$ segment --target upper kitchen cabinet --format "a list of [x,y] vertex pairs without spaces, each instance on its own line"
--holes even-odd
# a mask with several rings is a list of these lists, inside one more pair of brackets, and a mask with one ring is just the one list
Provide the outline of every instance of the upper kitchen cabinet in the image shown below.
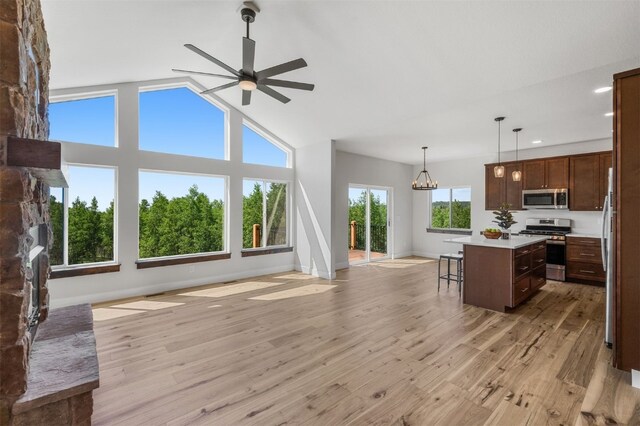
[[557,157],[555,158],[532,160],[523,162],[523,180],[522,189],[526,190],[541,189],[546,189],[567,188],[569,183],[569,157]]
[[602,210],[608,185],[608,171],[611,166],[612,156],[610,152],[572,156],[570,160],[569,209],[573,211],[598,211]]
[[485,165],[485,210],[496,210],[501,204],[506,203],[510,204],[513,210],[522,210],[522,181],[514,182],[512,178],[512,172],[519,168],[515,162],[501,164],[505,167],[505,176],[497,179],[494,175],[494,167],[498,164],[491,164]]

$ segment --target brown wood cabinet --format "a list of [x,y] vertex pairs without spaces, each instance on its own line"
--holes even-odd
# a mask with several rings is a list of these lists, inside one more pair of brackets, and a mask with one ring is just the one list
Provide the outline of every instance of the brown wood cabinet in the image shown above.
[[568,236],[566,242],[566,274],[567,280],[587,281],[595,283],[604,283],[606,280],[606,274],[604,270],[602,260],[600,239],[596,238],[578,237],[572,237]]
[[523,162],[523,182],[522,189],[529,190],[551,188],[549,189],[563,188],[567,188],[569,181],[569,157],[556,157],[544,159],[530,160]]
[[485,165],[485,210],[494,210],[504,203],[509,203],[513,210],[522,210],[522,181],[513,181],[511,173],[519,168],[522,172],[522,163],[509,162],[501,164],[505,167],[505,176],[497,179],[494,175],[494,167],[498,164],[489,164]]
[[614,178],[614,211],[613,220],[614,238],[612,251],[614,255],[614,302],[613,306],[614,352],[614,366],[624,370],[640,370],[640,278],[640,262],[638,258],[638,241],[640,241],[640,221],[638,215],[640,206],[640,68],[614,75],[614,138],[614,154],[613,158]]
[[569,209],[573,211],[601,211],[608,186],[608,170],[611,166],[611,160],[612,156],[610,152],[582,155],[578,155],[570,157]]
[[546,242],[542,241],[515,249],[501,248],[464,244],[464,268],[465,272],[463,298],[464,303],[485,308],[504,312],[508,308],[515,307],[527,299],[546,283]]

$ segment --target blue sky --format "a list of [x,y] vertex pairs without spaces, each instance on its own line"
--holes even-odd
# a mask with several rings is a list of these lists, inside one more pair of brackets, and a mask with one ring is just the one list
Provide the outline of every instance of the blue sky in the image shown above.
[[[220,159],[224,159],[225,113],[187,88],[173,88],[164,90],[141,92],[139,98],[139,147],[143,150]],[[49,105],[50,139],[115,147],[116,112],[115,95],[54,103]],[[195,185],[212,199],[224,199],[224,180],[215,177],[139,171],[139,199],[147,198],[150,202],[156,190],[160,190],[169,198],[186,195],[189,187]],[[70,190],[71,201],[78,195],[82,200],[90,201],[96,195],[101,210],[107,207],[114,194],[114,170],[73,167],[69,170],[71,175]],[[286,167],[286,153],[278,148],[247,126],[243,126],[243,162]]]
[[[471,201],[471,192],[470,188],[453,188],[452,197],[453,200],[464,201]],[[449,188],[438,188],[438,189],[431,191],[431,202],[444,201],[449,201]]]

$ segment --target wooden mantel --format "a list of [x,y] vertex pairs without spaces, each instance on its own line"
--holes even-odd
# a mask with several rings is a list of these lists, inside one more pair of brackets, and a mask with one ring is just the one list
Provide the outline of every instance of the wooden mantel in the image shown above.
[[66,171],[62,164],[61,146],[60,142],[45,141],[9,136],[7,138],[7,166],[29,168],[33,175],[47,184],[52,187],[68,187]]

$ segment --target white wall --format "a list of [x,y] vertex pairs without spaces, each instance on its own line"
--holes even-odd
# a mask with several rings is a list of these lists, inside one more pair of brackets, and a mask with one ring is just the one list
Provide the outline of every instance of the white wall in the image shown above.
[[412,196],[411,183],[414,177],[412,166],[400,163],[345,152],[337,150],[336,155],[334,198],[335,221],[334,228],[334,248],[336,269],[348,267],[348,192],[349,184],[353,184],[385,187],[391,189],[391,224],[390,253],[393,258],[411,255],[412,251]]
[[333,206],[332,202],[335,153],[335,141],[304,146],[296,150],[296,176],[295,189],[296,223],[295,266],[297,270],[324,278],[331,279],[335,277],[335,269],[332,248]]
[[[433,179],[437,179],[440,187],[470,186],[472,210],[471,217],[471,228],[474,234],[487,227],[495,227],[493,213],[484,210],[485,202],[485,164],[497,162],[497,152],[486,156],[449,161],[428,163],[427,168]],[[425,232],[430,223],[429,210],[429,197],[416,191],[413,195],[413,254],[421,256],[436,257],[443,253],[458,251],[460,246],[442,242],[446,239],[455,237],[458,235]],[[514,218],[519,223],[512,226],[512,231],[516,232],[524,228],[526,219],[548,217],[571,219],[574,233],[600,234],[600,212],[582,212],[534,210],[514,212]],[[612,150],[612,139],[600,140],[544,147],[520,151],[519,159],[529,159]],[[501,154],[502,161],[512,161],[516,156],[512,151]],[[417,165],[414,170],[415,175],[422,167]]]
[[[289,193],[294,189],[294,168],[281,168],[246,164],[242,163],[242,126],[245,116],[216,97],[210,98],[222,108],[226,109],[229,119],[228,135],[229,145],[229,161],[182,156],[148,152],[138,150],[138,92],[140,86],[170,85],[180,83],[189,83],[197,89],[204,90],[189,79],[183,78],[151,82],[118,84],[106,86],[62,90],[52,93],[52,97],[117,89],[118,138],[119,148],[69,143],[63,144],[63,157],[68,163],[117,166],[117,188],[116,211],[117,220],[116,245],[116,261],[121,264],[121,272],[49,280],[52,307],[64,306],[77,303],[106,301],[120,298],[154,293],[197,285],[219,282],[294,269],[294,252],[242,258],[242,178],[260,178],[289,181]],[[138,258],[138,168],[189,173],[221,175],[229,177],[227,202],[228,210],[227,250],[231,253],[231,259],[137,270],[135,262]],[[274,140],[293,152],[287,144],[265,130],[261,129]],[[295,218],[290,218],[290,223],[295,223]],[[290,231],[290,242],[294,237]],[[293,200],[290,194],[289,206]],[[294,208],[289,213],[295,215]]]

